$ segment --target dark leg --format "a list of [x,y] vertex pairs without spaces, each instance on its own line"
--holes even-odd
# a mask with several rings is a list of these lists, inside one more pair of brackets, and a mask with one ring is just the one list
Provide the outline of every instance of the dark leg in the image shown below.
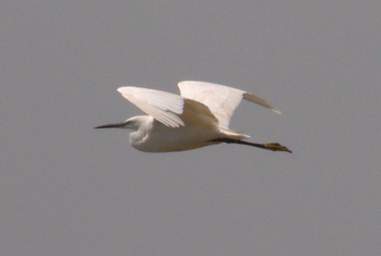
[[290,153],[292,153],[292,151],[286,147],[278,143],[264,143],[266,144],[256,143],[250,142],[236,139],[224,138],[221,138],[212,140],[213,142],[217,142],[233,144],[238,144],[251,146],[267,150],[276,151],[282,151]]

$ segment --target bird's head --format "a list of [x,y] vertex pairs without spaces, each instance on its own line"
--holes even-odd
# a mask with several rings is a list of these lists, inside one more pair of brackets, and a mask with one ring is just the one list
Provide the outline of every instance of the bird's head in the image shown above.
[[97,126],[93,128],[97,129],[114,128],[125,129],[138,130],[142,124],[146,121],[147,116],[134,116],[122,122],[117,123],[113,123]]

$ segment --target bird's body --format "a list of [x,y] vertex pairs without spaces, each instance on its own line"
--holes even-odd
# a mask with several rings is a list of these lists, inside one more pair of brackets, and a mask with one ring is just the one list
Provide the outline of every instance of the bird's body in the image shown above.
[[130,134],[130,142],[133,147],[141,151],[148,152],[168,152],[188,150],[193,149],[211,144],[213,144],[212,140],[218,137],[218,131],[215,129],[205,129],[201,126],[193,126],[191,127],[187,126],[176,128],[171,128],[167,127],[150,116],[138,116],[138,118],[145,123],[136,131],[135,131]]
[[280,112],[273,109],[269,103],[253,94],[248,93],[231,87],[203,82],[196,82],[190,81],[178,83],[181,92],[181,96],[165,92],[150,89],[135,87],[122,87],[117,90],[127,99],[149,115],[145,115],[132,117],[121,123],[103,125],[95,128],[121,128],[134,130],[130,133],[130,144],[135,148],[141,151],[148,152],[168,152],[189,150],[223,142],[249,145],[275,151],[291,151],[277,143],[260,144],[243,141],[250,136],[235,132],[229,128],[230,119],[235,109],[243,98],[269,108],[278,113]]

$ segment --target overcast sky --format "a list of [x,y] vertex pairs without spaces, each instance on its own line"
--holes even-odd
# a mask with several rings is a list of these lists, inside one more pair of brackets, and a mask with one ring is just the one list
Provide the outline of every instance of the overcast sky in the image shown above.
[[[1,0],[0,8],[0,255],[14,256],[69,255],[99,256],[110,255],[147,256],[263,255],[302,256],[340,255],[351,256],[381,256],[381,117],[381,2],[377,0],[236,0],[135,0],[66,0]],[[249,103],[242,104],[232,122],[232,128],[252,135],[252,141],[262,142],[277,141],[291,148],[295,154],[275,153],[237,145],[220,145],[179,153],[150,154],[137,151],[128,145],[128,131],[93,131],[92,126],[125,119],[140,112],[119,96],[115,89],[121,85],[130,84],[177,92],[176,83],[181,80],[202,80],[230,85],[253,92],[269,100],[285,114],[280,116]]]

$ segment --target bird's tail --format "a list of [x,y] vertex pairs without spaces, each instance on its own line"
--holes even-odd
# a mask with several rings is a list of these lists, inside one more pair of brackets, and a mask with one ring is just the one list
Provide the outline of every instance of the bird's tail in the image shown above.
[[246,134],[240,133],[238,133],[232,130],[224,128],[220,128],[221,133],[227,138],[232,139],[238,140],[242,140],[250,138],[251,136]]

